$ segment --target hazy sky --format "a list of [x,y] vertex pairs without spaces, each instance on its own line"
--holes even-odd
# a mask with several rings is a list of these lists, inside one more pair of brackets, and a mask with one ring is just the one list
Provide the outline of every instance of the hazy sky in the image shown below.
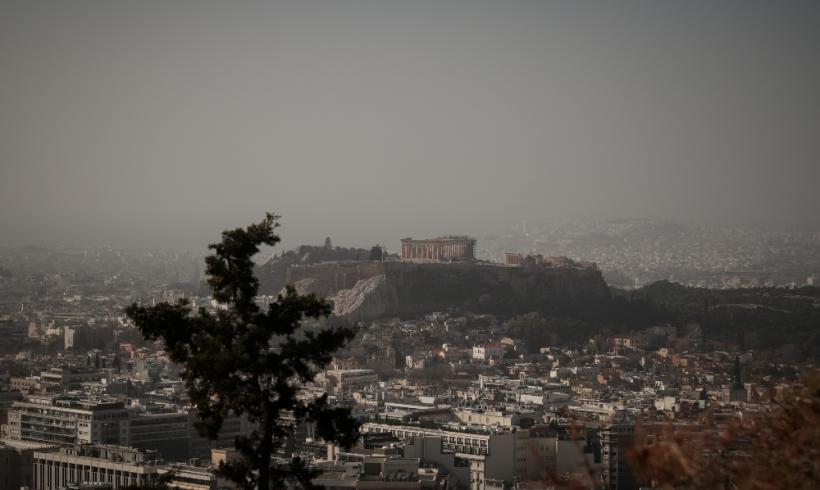
[[216,239],[222,229],[255,221],[268,209],[284,215],[282,233],[288,246],[332,236],[337,245],[396,244],[399,237],[465,233],[481,236],[525,219],[532,222],[641,216],[694,222],[820,225],[820,1],[603,1],[428,1],[160,2],[0,0],[0,243],[95,244],[194,248]]

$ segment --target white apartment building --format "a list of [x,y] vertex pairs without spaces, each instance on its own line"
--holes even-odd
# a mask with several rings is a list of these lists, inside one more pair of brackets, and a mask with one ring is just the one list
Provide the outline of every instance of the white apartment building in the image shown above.
[[409,440],[416,437],[441,437],[441,451],[454,453],[455,457],[466,462],[470,470],[470,490],[487,490],[487,480],[501,480],[512,482],[515,476],[516,464],[516,442],[517,432],[512,430],[460,431],[441,429],[431,429],[408,425],[396,425],[376,423],[365,423],[360,430],[364,433],[371,432],[388,432],[403,440]]
[[68,446],[76,444],[98,443],[105,444],[126,444],[129,440],[129,410],[125,408],[122,402],[83,400],[52,395],[30,396],[25,400],[14,402],[8,414],[7,436],[12,440],[35,442]]

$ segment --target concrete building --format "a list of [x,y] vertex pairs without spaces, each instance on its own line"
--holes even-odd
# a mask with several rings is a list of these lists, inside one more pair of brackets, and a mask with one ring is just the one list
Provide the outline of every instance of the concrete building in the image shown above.
[[452,413],[459,422],[466,425],[489,426],[493,426],[510,428],[521,425],[521,418],[519,414],[497,410],[479,410],[467,408],[462,408],[458,409],[453,409]]
[[111,484],[113,488],[136,485],[150,485],[156,483],[159,471],[158,454],[154,452],[146,452],[119,446],[97,445],[83,445],[63,448],[57,451],[36,451],[33,456],[33,490],[56,490],[72,484]]
[[50,395],[29,396],[26,400],[14,402],[9,410],[7,431],[9,439],[14,440],[69,446],[77,444],[99,443],[106,444],[127,444],[129,440],[129,410],[125,408],[122,402],[114,401],[96,401]]
[[325,375],[328,382],[328,390],[337,395],[361,388],[378,382],[378,375],[372,369],[337,369],[326,371]]
[[516,444],[517,430],[489,430],[485,431],[475,430],[430,429],[412,425],[397,425],[374,423],[364,423],[361,429],[363,433],[374,432],[390,433],[402,440],[409,440],[416,437],[440,437],[442,451],[452,452],[457,458],[466,462],[470,470],[470,479],[469,484],[471,490],[487,490],[487,480],[501,480],[511,482],[515,476],[516,466]]
[[191,456],[191,416],[187,413],[147,413],[134,415],[129,421],[129,440],[128,444],[132,447],[143,450],[151,450],[159,452],[165,461],[187,461]]
[[226,488],[231,488],[236,485],[230,485],[225,481],[218,478],[213,472],[211,466],[206,467],[176,464],[165,468],[159,468],[158,475],[170,474],[169,479],[166,484],[169,489],[190,490],[216,490]]
[[569,428],[563,427],[540,426],[520,431],[516,442],[517,464],[517,475],[519,480],[531,482],[547,481],[570,474],[575,474],[587,477],[589,469],[595,466],[593,453],[586,445],[586,439],[578,435],[573,435]]
[[408,458],[418,458],[423,465],[433,465],[438,468],[441,472],[449,476],[449,483],[454,487],[469,486],[470,482],[470,466],[469,461],[456,457],[454,452],[443,450],[442,440],[441,436],[422,436],[409,439],[404,447],[404,456]]
[[51,393],[61,393],[68,390],[80,389],[85,382],[99,382],[103,376],[101,371],[83,368],[73,368],[53,367],[46,371],[41,372],[40,377],[40,388],[45,391]]
[[628,462],[626,455],[634,440],[635,425],[630,423],[616,423],[606,426],[601,432],[601,452],[605,489],[610,490],[628,490],[639,488]]
[[401,240],[401,259],[407,261],[428,261],[441,262],[475,260],[475,248],[476,240],[472,238],[464,236],[446,236],[432,239],[420,240],[415,240],[411,238],[405,238]]
[[488,360],[492,358],[501,358],[504,354],[503,346],[499,343],[491,343],[487,344],[474,346],[472,352],[472,358],[478,360]]
[[11,376],[9,382],[9,387],[13,390],[17,390],[24,394],[28,394],[40,392],[40,378],[37,376],[19,377]]
[[448,479],[439,474],[438,468],[421,467],[419,458],[412,458],[381,455],[363,456],[360,462],[328,462],[320,466],[322,473],[311,483],[327,490],[355,489],[390,490],[447,490],[448,486]]

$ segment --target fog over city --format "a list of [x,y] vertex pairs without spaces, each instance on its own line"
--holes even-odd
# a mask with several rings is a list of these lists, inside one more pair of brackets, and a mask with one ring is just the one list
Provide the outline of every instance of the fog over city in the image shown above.
[[0,490],[457,490],[820,489],[820,0],[325,0],[0,0]]
[[462,233],[482,237],[518,223],[639,217],[704,224],[819,227],[820,91],[820,2],[711,2],[311,2],[50,2],[5,0],[0,7],[0,244],[95,245],[202,248],[224,229],[259,219],[267,209],[282,214],[284,246],[320,242],[329,234],[335,243],[360,246],[382,243],[396,249],[400,237]]

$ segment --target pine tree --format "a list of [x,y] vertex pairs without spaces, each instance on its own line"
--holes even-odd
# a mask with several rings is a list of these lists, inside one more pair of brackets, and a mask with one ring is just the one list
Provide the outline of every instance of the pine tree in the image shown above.
[[220,466],[218,473],[246,488],[268,489],[285,487],[286,483],[312,488],[311,481],[316,474],[297,456],[286,465],[274,465],[270,459],[293,431],[293,426],[283,415],[292,415],[296,420],[314,423],[317,437],[348,447],[358,439],[358,424],[351,418],[349,409],[329,407],[326,395],[310,400],[300,396],[303,384],[311,381],[330,361],[333,352],[354,336],[352,328],[306,328],[302,321],[325,317],[332,311],[328,303],[313,295],[299,295],[291,286],[264,310],[255,303],[259,282],[253,275],[253,258],[262,244],[272,246],[281,240],[274,233],[278,217],[269,213],[261,223],[223,232],[221,242],[208,247],[216,252],[206,258],[206,269],[214,298],[228,307],[213,314],[202,308],[193,313],[186,300],[173,304],[163,303],[152,307],[130,306],[125,311],[148,340],[162,339],[169,357],[183,367],[182,375],[191,401],[196,405],[198,418],[197,429],[212,439],[216,438],[225,417],[231,414],[247,416],[257,426],[250,436],[237,438],[236,447],[242,456],[241,462]]

